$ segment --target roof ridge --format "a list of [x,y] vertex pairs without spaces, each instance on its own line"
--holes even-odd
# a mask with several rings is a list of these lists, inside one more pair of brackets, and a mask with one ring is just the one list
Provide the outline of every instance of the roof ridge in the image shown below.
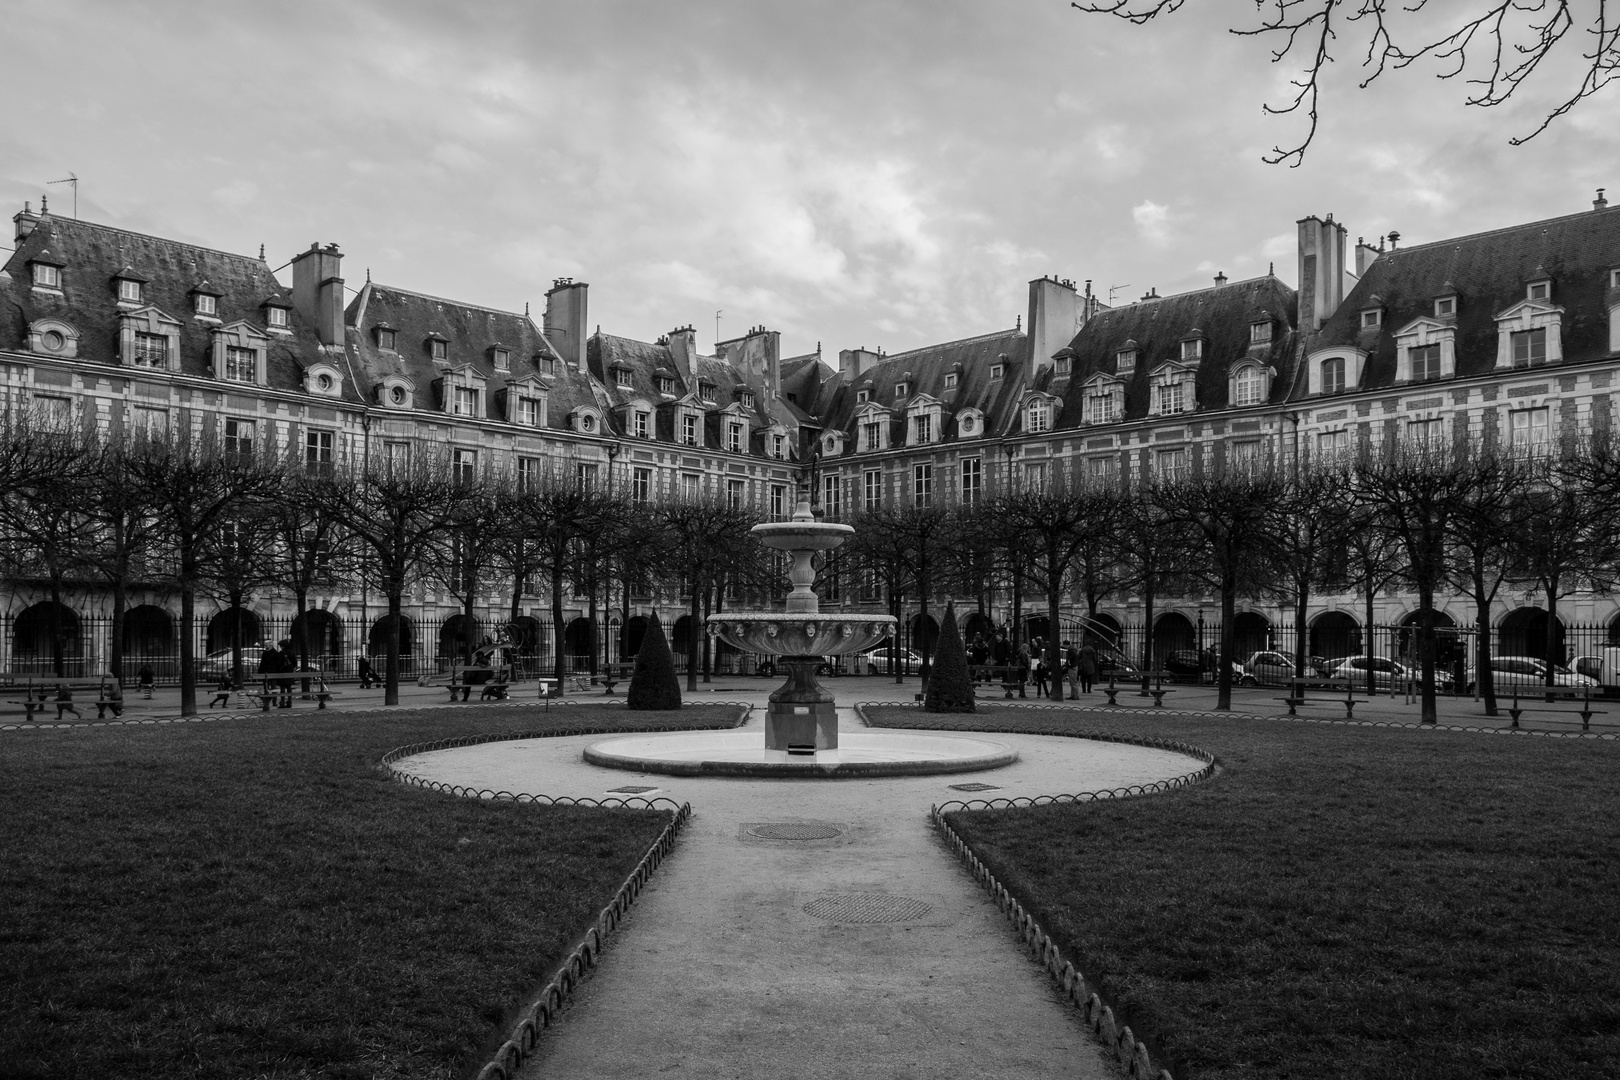
[[385,290],[399,294],[493,314],[506,315],[518,318],[528,318],[532,324],[532,316],[526,316],[517,312],[498,309],[484,305],[456,300],[433,294],[372,282],[373,290]]
[[1022,334],[1017,328],[1008,328],[1003,330],[955,340],[922,346],[901,352],[885,354],[879,358],[879,363],[896,359],[909,357],[922,353],[986,341],[997,338]]
[[261,265],[268,266],[267,261],[262,258],[223,250],[202,245],[139,232],[132,230],[74,218],[64,218],[51,213],[48,224],[53,228],[59,224],[64,224],[109,232],[180,247],[184,247]]
[[1509,225],[1454,237],[1440,239],[1380,253],[1380,258],[1384,256],[1436,247],[1440,247],[1474,241],[1491,236],[1564,222],[1579,218],[1588,218],[1596,214],[1611,213],[1620,211],[1620,204],[1600,210],[1590,210],[1578,211],[1556,217]]

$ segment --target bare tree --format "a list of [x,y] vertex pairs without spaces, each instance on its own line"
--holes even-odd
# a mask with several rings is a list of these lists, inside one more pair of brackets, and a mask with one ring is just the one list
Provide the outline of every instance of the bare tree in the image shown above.
[[601,528],[612,508],[610,493],[596,487],[576,473],[569,473],[563,466],[531,479],[520,489],[508,493],[507,502],[515,531],[528,540],[528,554],[536,573],[549,581],[555,669],[560,693],[565,684],[562,678],[568,667],[562,617],[565,588],[577,554],[591,536]]
[[687,643],[687,690],[696,690],[703,633],[702,606],[705,593],[720,581],[726,569],[752,550],[750,531],[762,518],[748,506],[734,506],[722,497],[707,496],[692,498],[671,498],[648,508],[663,542],[663,552],[671,565],[680,569],[689,599],[691,627]]
[[1460,494],[1450,524],[1447,578],[1451,586],[1474,601],[1475,611],[1474,667],[1478,692],[1482,695],[1487,715],[1498,716],[1496,696],[1490,663],[1491,609],[1502,583],[1506,580],[1517,539],[1529,513],[1528,487],[1529,473],[1522,463],[1495,452],[1481,451],[1467,462],[1472,481]]
[[1303,674],[1305,657],[1304,634],[1312,593],[1335,576],[1335,556],[1344,546],[1350,508],[1348,474],[1342,469],[1326,463],[1302,466],[1290,476],[1278,508],[1276,541],[1289,599],[1293,605],[1296,630],[1295,669]]
[[[1303,55],[1300,73],[1289,82],[1293,93],[1283,104],[1262,106],[1271,116],[1303,113],[1309,123],[1303,140],[1291,147],[1274,146],[1265,162],[1300,164],[1317,131],[1322,77],[1338,52],[1361,53],[1362,89],[1388,71],[1405,69],[1425,59],[1437,64],[1439,80],[1461,79],[1468,88],[1464,104],[1487,108],[1503,104],[1539,74],[1542,83],[1565,79],[1556,104],[1530,133],[1509,139],[1514,146],[1527,142],[1587,98],[1606,87],[1620,72],[1620,19],[1611,20],[1607,0],[1476,0],[1466,5],[1449,3],[1438,21],[1426,0],[1255,0],[1256,22],[1228,29],[1231,34],[1262,39],[1270,44],[1273,64]],[[1104,0],[1070,5],[1085,13],[1107,14],[1139,26],[1182,9],[1186,0]]]

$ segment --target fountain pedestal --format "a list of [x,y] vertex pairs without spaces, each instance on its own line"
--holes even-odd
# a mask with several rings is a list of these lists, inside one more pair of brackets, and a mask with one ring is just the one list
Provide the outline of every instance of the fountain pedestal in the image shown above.
[[792,753],[811,753],[837,748],[838,733],[834,695],[820,685],[815,670],[824,661],[818,656],[783,656],[779,662],[790,672],[787,682],[770,695],[765,724],[765,744],[767,749]]

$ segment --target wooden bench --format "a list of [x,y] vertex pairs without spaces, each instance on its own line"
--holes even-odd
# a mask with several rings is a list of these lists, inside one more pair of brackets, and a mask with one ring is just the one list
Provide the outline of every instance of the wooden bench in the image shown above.
[[[1353,710],[1356,703],[1352,681],[1348,679],[1301,679],[1296,677],[1289,681],[1290,690],[1288,695],[1280,700],[1287,704],[1289,716],[1297,716],[1296,707],[1303,705],[1325,704],[1332,702],[1344,705],[1347,719],[1353,719]],[[1343,689],[1345,696],[1341,698],[1310,698],[1305,695],[1306,686],[1322,689]]]
[[1014,691],[1021,690],[1024,684],[1019,678],[1019,668],[1011,665],[981,664],[983,665],[969,665],[970,678],[976,687],[980,682],[989,683],[999,683],[1006,699],[1011,699]]
[[298,677],[277,675],[265,677],[262,688],[256,691],[245,691],[244,696],[249,700],[258,702],[262,711],[267,711],[273,702],[285,697],[291,700],[291,695],[296,692],[304,700],[312,699],[316,701],[318,710],[324,710],[329,699],[339,696],[339,692],[331,690],[322,678],[315,676],[308,676],[313,685],[309,692],[294,691],[290,686],[284,687],[279,684],[278,680]]
[[[32,721],[36,711],[43,712],[47,707],[58,706],[58,720],[70,709],[76,713],[80,712],[73,700],[58,702],[57,697],[59,683],[68,690],[70,695],[87,695],[94,691],[98,697],[98,719],[104,718],[106,709],[112,706],[114,700],[107,698],[106,679],[94,681],[64,679],[38,683],[30,679],[24,686],[24,697],[20,699],[11,699],[11,703],[23,705],[27,719]],[[123,701],[119,698],[115,715],[121,714]]]
[[[1591,706],[1591,687],[1535,687],[1535,694],[1550,702],[1565,700],[1580,702],[1582,707],[1576,711],[1582,718],[1582,731],[1589,731],[1591,717],[1596,714],[1604,714],[1607,710],[1594,710]],[[1512,720],[1511,728],[1520,728],[1520,716],[1527,711],[1533,711],[1569,715],[1563,709],[1528,709],[1519,704],[1519,686],[1516,682],[1511,688],[1512,702],[1508,709]]]

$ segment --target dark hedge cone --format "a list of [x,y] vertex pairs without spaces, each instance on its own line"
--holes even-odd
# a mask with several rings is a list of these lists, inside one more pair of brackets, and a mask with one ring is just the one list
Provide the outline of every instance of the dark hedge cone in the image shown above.
[[682,704],[680,687],[669,646],[658,617],[655,613],[651,617],[637,654],[627,694],[627,709],[639,711],[679,710]]
[[945,613],[925,699],[925,710],[932,712],[976,712],[975,696],[968,668],[967,656],[954,613],[954,603],[948,603]]

